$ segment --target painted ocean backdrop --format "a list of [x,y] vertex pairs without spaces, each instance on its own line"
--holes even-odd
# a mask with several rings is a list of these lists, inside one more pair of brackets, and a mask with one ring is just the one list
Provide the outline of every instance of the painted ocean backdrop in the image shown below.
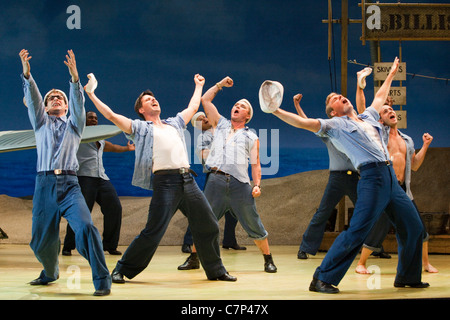
[[[279,148],[279,154],[269,154],[265,156],[261,154],[261,160],[263,179],[287,176],[296,173],[315,170],[328,169],[329,161],[327,150],[325,146],[322,148]],[[25,197],[32,196],[34,192],[34,188],[36,172],[36,149],[19,151],[0,153],[0,194],[5,194],[12,197]],[[103,158],[104,165],[106,173],[115,187],[119,196],[132,196],[141,197],[151,196],[151,192],[131,185],[134,165],[134,152],[117,153],[105,152]],[[195,179],[202,190],[205,183],[205,175],[202,171],[202,166],[192,159],[191,168],[199,175]]]

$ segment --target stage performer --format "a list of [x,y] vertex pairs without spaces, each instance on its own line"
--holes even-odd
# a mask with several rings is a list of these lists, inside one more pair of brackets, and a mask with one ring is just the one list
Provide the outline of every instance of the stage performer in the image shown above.
[[80,254],[89,261],[91,268],[96,297],[110,294],[111,278],[105,261],[100,234],[92,222],[91,215],[81,191],[76,174],[78,168],[77,153],[85,126],[85,116],[83,88],[79,79],[74,52],[70,49],[64,63],[68,67],[71,77],[69,99],[63,91],[56,89],[50,90],[43,99],[31,74],[29,61],[31,57],[28,51],[24,49],[19,52],[23,68],[22,78],[25,100],[31,124],[35,133],[37,153],[37,172],[32,213],[32,237],[30,245],[37,258],[44,268],[39,277],[29,283],[33,285],[45,285],[58,279],[59,275],[58,258],[60,247],[59,228],[61,217],[65,217],[75,234],[76,247]]

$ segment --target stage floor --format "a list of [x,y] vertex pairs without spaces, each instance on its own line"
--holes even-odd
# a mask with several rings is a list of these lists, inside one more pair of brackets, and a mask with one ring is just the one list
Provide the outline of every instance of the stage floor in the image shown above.
[[[271,246],[274,261],[279,271],[273,275],[263,272],[263,257],[255,246],[247,246],[247,251],[238,251],[221,249],[222,258],[229,273],[237,277],[237,282],[208,281],[203,270],[178,271],[176,267],[184,262],[189,254],[182,253],[179,246],[160,246],[148,268],[132,280],[128,280],[125,284],[113,284],[111,295],[103,297],[94,297],[90,268],[86,260],[75,251],[71,257],[60,256],[60,279],[48,286],[32,286],[27,283],[38,277],[41,267],[28,245],[20,245],[0,244],[0,300],[189,300],[252,300],[256,301],[269,300],[372,300],[395,299],[431,299],[450,298],[450,255],[430,255],[430,261],[440,272],[435,274],[423,272],[422,280],[430,283],[430,287],[425,289],[394,288],[393,284],[398,260],[396,254],[392,255],[392,259],[383,259],[372,257],[368,260],[367,266],[374,266],[375,273],[371,275],[361,275],[354,272],[357,260],[353,264],[339,286],[341,293],[332,295],[315,293],[308,290],[315,268],[321,263],[325,253],[321,253],[306,260],[297,260],[297,246]],[[108,267],[111,271],[120,257],[105,254]],[[123,253],[127,247],[119,247]]]

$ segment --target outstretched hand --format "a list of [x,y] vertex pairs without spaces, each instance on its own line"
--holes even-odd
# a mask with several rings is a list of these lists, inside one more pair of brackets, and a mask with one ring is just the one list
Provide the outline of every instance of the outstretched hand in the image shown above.
[[24,77],[28,79],[30,76],[30,67],[29,60],[33,57],[29,56],[29,52],[25,49],[22,49],[19,54],[19,55],[21,59],[23,69],[23,73]]
[[66,55],[66,61],[64,61],[64,64],[68,67],[70,75],[72,76],[72,81],[73,83],[78,82],[79,78],[77,69],[75,56],[72,50],[68,50],[68,55]]

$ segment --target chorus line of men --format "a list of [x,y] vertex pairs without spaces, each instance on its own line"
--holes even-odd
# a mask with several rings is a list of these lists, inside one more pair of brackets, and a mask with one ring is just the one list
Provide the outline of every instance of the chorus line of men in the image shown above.
[[[24,49],[19,53],[23,69],[22,80],[28,115],[36,136],[37,160],[36,186],[33,200],[32,237],[30,245],[43,268],[38,278],[30,282],[31,285],[45,285],[59,279],[58,256],[60,248],[59,227],[61,217],[65,218],[73,231],[77,250],[90,263],[96,296],[110,295],[112,283],[126,283],[125,278],[132,279],[148,266],[175,212],[179,209],[187,218],[194,241],[193,252],[182,269],[196,268],[201,264],[209,280],[236,281],[236,277],[229,274],[220,257],[218,220],[227,212],[231,212],[264,256],[264,272],[277,273],[268,242],[268,234],[257,211],[255,199],[261,195],[261,167],[259,159],[259,139],[246,125],[253,118],[253,107],[247,99],[241,99],[232,106],[229,120],[224,115],[223,109],[215,106],[212,101],[222,90],[234,86],[231,77],[224,78],[202,94],[205,80],[199,73],[194,78],[194,92],[187,107],[172,117],[160,120],[161,108],[153,93],[148,90],[141,93],[135,103],[134,109],[141,119],[133,120],[116,113],[93,93],[98,85],[94,76],[89,74],[89,83],[83,88],[79,77],[74,53],[70,49],[64,62],[70,72],[69,99],[62,90],[52,89],[43,98],[31,73],[29,52]],[[419,167],[432,137],[424,134],[424,150],[417,155],[400,151],[394,155],[405,154],[404,175],[395,171],[397,159],[391,160],[389,147],[400,133],[395,126],[384,126],[377,120],[396,122],[390,116],[396,113],[385,104],[392,80],[398,69],[397,57],[387,78],[376,94],[371,105],[358,115],[349,100],[340,94],[332,93],[326,98],[326,113],[330,119],[314,119],[306,117],[299,104],[301,96],[293,97],[298,114],[285,111],[278,106],[268,111],[289,125],[313,132],[327,144],[330,157],[330,180],[320,206],[334,207],[332,199],[326,196],[334,192],[330,186],[336,171],[352,172],[353,191],[350,197],[355,207],[349,228],[338,236],[313,275],[309,290],[324,293],[337,293],[339,284],[377,222],[388,217],[394,226],[397,234],[399,253],[394,287],[426,288],[430,285],[421,281],[422,265],[422,245],[426,233],[417,209],[409,197],[410,169]],[[78,163],[77,154],[86,121],[84,91],[103,116],[123,131],[128,139],[134,142],[135,160],[132,184],[153,191],[146,225],[128,247],[110,274],[106,265],[101,237],[93,222],[77,178]],[[209,174],[203,191],[198,187],[189,163],[184,133],[187,125],[197,113],[201,104],[212,127],[213,137],[205,163]],[[314,254],[324,232],[325,215],[319,208],[305,234],[298,255]],[[348,165],[343,169],[335,170],[331,167],[333,155],[339,155]],[[379,242],[374,241],[368,248],[374,249]],[[398,183],[406,183],[406,192]],[[115,248],[111,247],[105,250],[115,253]],[[308,241],[308,233],[316,238]],[[251,180],[248,173],[249,164],[251,168]]]

